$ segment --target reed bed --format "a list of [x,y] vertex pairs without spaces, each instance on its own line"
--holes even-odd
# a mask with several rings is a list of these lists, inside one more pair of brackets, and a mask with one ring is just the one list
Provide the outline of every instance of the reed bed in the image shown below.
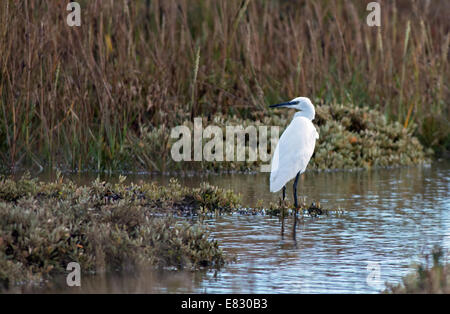
[[[381,27],[369,27],[366,23],[368,1],[283,1],[271,0],[249,1],[182,1],[133,1],[81,0],[82,27],[69,27],[66,23],[66,1],[5,0],[0,3],[0,159],[5,167],[12,169],[22,166],[42,168],[54,166],[78,170],[87,169],[107,170],[133,168],[134,160],[127,147],[142,136],[141,129],[164,130],[199,116],[211,117],[219,113],[244,119],[259,120],[272,113],[267,111],[268,104],[302,95],[311,97],[315,104],[349,104],[356,107],[365,106],[381,111],[388,120],[398,122],[415,132],[425,146],[433,148],[439,154],[449,147],[448,102],[449,6],[448,1],[379,1],[382,9]],[[148,167],[152,170],[168,155],[148,153]]]

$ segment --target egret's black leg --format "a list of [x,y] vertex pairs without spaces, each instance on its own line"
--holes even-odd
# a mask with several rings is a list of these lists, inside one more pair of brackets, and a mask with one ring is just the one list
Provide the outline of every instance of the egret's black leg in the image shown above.
[[283,198],[283,202],[285,200],[286,188],[286,186],[283,186],[282,192]]
[[294,200],[294,204],[296,209],[298,208],[297,191],[297,187],[298,181],[300,174],[300,172],[298,172],[295,179],[293,186]]
[[298,172],[294,181],[293,188],[294,197],[294,201],[295,211],[294,216],[293,235],[293,239],[296,244],[296,232],[297,216],[298,206],[297,191],[297,187],[298,181],[300,174],[300,172]]

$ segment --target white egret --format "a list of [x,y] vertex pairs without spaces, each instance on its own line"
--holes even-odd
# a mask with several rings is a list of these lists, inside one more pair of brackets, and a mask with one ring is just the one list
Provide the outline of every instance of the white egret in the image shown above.
[[280,138],[272,158],[270,181],[270,192],[277,192],[283,188],[283,201],[285,197],[286,183],[296,177],[293,185],[294,203],[296,209],[298,208],[297,191],[297,185],[300,174],[304,172],[310,159],[313,154],[316,140],[320,137],[312,122],[315,116],[315,112],[314,107],[309,98],[303,97],[296,97],[291,101],[269,106],[272,108],[283,107],[292,108],[298,110],[295,114],[293,119]]

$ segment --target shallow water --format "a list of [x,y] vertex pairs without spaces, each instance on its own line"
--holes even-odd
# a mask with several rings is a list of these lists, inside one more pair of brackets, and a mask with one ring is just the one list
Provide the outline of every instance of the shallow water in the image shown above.
[[[82,277],[82,288],[70,288],[65,285],[65,278],[56,279],[51,288],[38,292],[132,293],[377,293],[385,289],[385,282],[398,283],[405,274],[412,270],[411,263],[422,261],[424,253],[429,253],[434,244],[438,244],[450,250],[450,162],[440,162],[430,166],[353,172],[305,173],[300,182],[300,194],[305,195],[307,202],[320,201],[324,208],[339,208],[345,211],[339,215],[333,214],[316,218],[304,217],[297,226],[296,240],[293,239],[292,220],[287,220],[284,235],[281,235],[281,223],[277,217],[257,216],[227,215],[206,220],[212,235],[226,252],[236,256],[236,261],[217,272],[144,271],[138,274],[122,274]],[[280,195],[269,193],[268,174],[243,175],[242,174],[179,178],[182,184],[197,186],[204,181],[242,193],[244,206],[253,207],[260,199],[265,202],[276,201]],[[159,177],[133,176],[130,180],[156,180],[164,184],[169,178]],[[293,192],[289,186],[288,197]]]

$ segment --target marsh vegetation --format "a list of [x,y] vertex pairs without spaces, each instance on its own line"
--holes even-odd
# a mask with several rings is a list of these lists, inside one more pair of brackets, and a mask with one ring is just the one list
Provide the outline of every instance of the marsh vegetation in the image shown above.
[[450,292],[450,263],[447,262],[448,253],[440,246],[436,245],[431,251],[431,252],[425,255],[422,261],[414,266],[415,270],[411,272],[403,278],[401,283],[397,284],[389,284],[385,292],[390,293],[402,294],[407,293],[420,294],[418,293],[449,294]]
[[211,213],[219,213],[233,211],[237,206],[240,197],[232,192],[205,184],[195,190],[182,187],[173,179],[168,186],[164,187],[154,184],[124,184],[125,177],[121,177],[115,185],[97,180],[88,186],[79,186],[59,175],[54,182],[39,182],[26,176],[16,180],[0,178],[0,288],[9,288],[17,284],[34,283],[49,279],[53,275],[63,273],[68,262],[79,262],[83,272],[100,273],[107,271],[127,270],[151,266],[180,269],[195,269],[203,267],[220,268],[227,260],[217,242],[209,237],[206,228],[200,224],[187,220],[174,219],[176,217],[193,216]]
[[[82,26],[70,28],[66,23],[66,3],[59,1],[5,0],[0,3],[0,173],[13,173],[0,178],[0,289],[30,282],[41,282],[63,272],[68,262],[78,261],[86,273],[104,273],[150,266],[159,269],[214,269],[223,267],[230,257],[204,224],[192,217],[217,217],[223,213],[256,214],[276,218],[263,221],[269,225],[293,212],[291,203],[271,199],[265,203],[256,198],[242,208],[240,196],[230,190],[204,183],[189,188],[174,179],[163,185],[147,182],[131,183],[120,177],[116,183],[98,179],[83,185],[67,179],[58,172],[56,179],[43,182],[29,176],[12,177],[24,169],[36,173],[44,170],[101,174],[142,172],[167,174],[245,172],[258,170],[262,162],[175,162],[170,154],[174,139],[170,138],[170,129],[183,124],[192,129],[194,117],[200,117],[205,125],[217,125],[223,130],[227,125],[256,126],[279,126],[281,133],[290,121],[292,112],[268,110],[268,105],[299,96],[309,96],[316,107],[316,125],[320,135],[309,170],[362,169],[384,168],[428,163],[435,158],[448,157],[450,145],[449,104],[449,2],[445,0],[421,1],[382,1],[382,27],[368,27],[366,5],[363,1],[282,1],[276,0],[244,1],[119,1],[79,0],[82,10]],[[390,287],[393,292],[448,291],[446,287],[427,286],[427,280],[448,273],[447,265],[419,268],[419,280],[409,280],[402,286]],[[336,210],[336,204],[319,205],[324,195],[302,203],[301,216],[312,220]],[[367,221],[363,213],[358,213],[357,226],[352,219],[342,223],[339,215],[329,217],[343,234],[336,234],[338,251],[347,249],[348,231],[342,226],[347,223],[356,230]],[[335,185],[345,184],[350,189],[325,196],[337,202],[367,195],[355,193],[360,177],[347,182],[344,175]],[[371,196],[380,204],[396,196],[397,190],[386,186]],[[257,183],[241,177],[230,187],[251,194]],[[439,212],[447,205],[440,194],[447,186],[434,176],[440,185],[432,192],[419,192],[436,196]],[[334,187],[311,171],[323,189],[306,191],[310,194]],[[324,264],[337,254],[322,250]],[[305,249],[321,245],[305,238]],[[369,202],[353,206],[381,209]],[[329,239],[311,229],[316,238],[325,242]],[[429,215],[420,208],[430,204],[417,203],[417,212]],[[356,237],[351,247],[361,245],[365,242]],[[310,261],[295,271],[306,269],[315,261]],[[271,244],[278,249],[278,233]],[[392,186],[403,184],[391,178]],[[264,267],[279,267],[269,262]],[[425,180],[416,185],[432,184]],[[250,225],[259,232],[260,225]],[[382,194],[390,189],[392,195]]]
[[[82,27],[69,27],[66,23],[66,3],[55,1],[8,1],[0,3],[0,92],[0,158],[5,168],[32,167],[36,169],[52,167],[75,170],[126,170],[143,168],[149,171],[170,171],[170,149],[167,145],[171,127],[191,121],[198,115],[210,120],[217,115],[244,120],[261,121],[266,117],[280,114],[267,111],[267,105],[301,95],[309,96],[315,105],[343,105],[350,108],[366,107],[380,112],[388,122],[395,122],[419,138],[426,149],[431,148],[439,155],[449,148],[448,97],[448,56],[449,40],[448,1],[383,1],[382,27],[369,27],[366,23],[367,12],[364,2],[354,1],[132,1],[79,1],[82,8]],[[354,161],[340,160],[337,164],[319,163],[319,167],[353,166]],[[332,125],[333,131],[344,138],[344,145],[348,145],[347,132],[340,133],[340,126]],[[377,161],[364,158],[356,166]],[[396,156],[406,163],[411,157]]]

